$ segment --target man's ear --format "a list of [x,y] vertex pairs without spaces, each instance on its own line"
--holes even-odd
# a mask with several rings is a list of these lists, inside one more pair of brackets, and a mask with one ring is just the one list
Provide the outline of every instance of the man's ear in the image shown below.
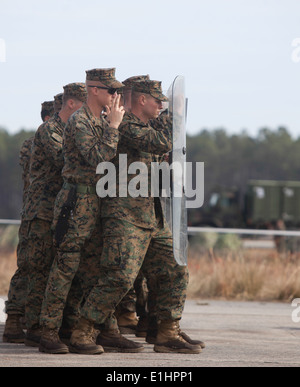
[[68,103],[68,108],[71,110],[73,110],[75,105],[75,101],[71,98],[69,100],[68,98],[67,105]]
[[140,94],[139,100],[141,105],[144,106],[146,102],[146,97],[143,93],[141,96]]

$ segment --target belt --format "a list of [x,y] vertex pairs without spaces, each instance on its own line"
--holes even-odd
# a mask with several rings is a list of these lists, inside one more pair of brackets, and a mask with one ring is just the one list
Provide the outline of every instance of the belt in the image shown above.
[[79,184],[71,184],[65,181],[64,186],[66,189],[70,189],[76,186],[76,191],[77,193],[86,194],[92,194],[96,195],[97,194],[96,189],[94,186],[91,186]]

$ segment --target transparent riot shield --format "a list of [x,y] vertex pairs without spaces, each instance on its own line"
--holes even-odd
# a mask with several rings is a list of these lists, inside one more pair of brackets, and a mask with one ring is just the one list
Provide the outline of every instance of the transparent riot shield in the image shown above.
[[170,155],[169,161],[171,166],[171,183],[170,198],[164,198],[163,205],[165,215],[173,235],[173,246],[174,256],[177,263],[182,266],[187,265],[188,249],[187,224],[187,215],[185,191],[186,180],[186,115],[187,101],[185,97],[185,86],[184,77],[178,75],[168,90],[169,106],[169,111],[173,124],[173,149]]

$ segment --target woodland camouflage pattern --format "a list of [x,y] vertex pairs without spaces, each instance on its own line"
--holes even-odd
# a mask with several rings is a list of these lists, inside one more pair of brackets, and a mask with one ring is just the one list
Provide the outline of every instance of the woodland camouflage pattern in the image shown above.
[[26,252],[26,264],[28,276],[28,290],[26,298],[25,313],[26,325],[28,329],[34,329],[39,326],[39,322],[41,307],[49,273],[54,256],[53,238],[51,230],[51,222],[37,218],[29,222],[29,227]]
[[161,83],[160,81],[148,80],[141,80],[143,81],[135,82],[133,83],[132,88],[133,91],[139,92],[147,94],[150,94],[152,97],[161,101],[168,101],[167,97],[163,95],[162,90]]
[[63,133],[65,125],[56,112],[49,120],[41,125],[37,131],[34,140],[32,151],[30,170],[30,185],[24,208],[24,216],[26,220],[30,220],[37,218],[51,222],[53,218],[53,209],[56,196],[62,185],[61,171],[63,166],[62,143]]
[[64,156],[65,162],[62,174],[64,180],[72,184],[82,184],[95,187],[99,178],[96,174],[97,165],[102,162],[110,160],[115,156],[119,137],[119,130],[109,127],[109,123],[102,116],[99,118],[95,118],[86,104],[76,112],[70,118],[64,134]]
[[147,280],[149,288],[156,293],[155,297],[156,305],[156,315],[159,320],[177,320],[181,318],[185,302],[188,279],[188,273],[186,267],[179,266],[174,259],[171,233],[167,225],[162,229],[162,218],[157,220],[158,224],[154,230],[144,229],[118,219],[108,218],[103,220],[104,244],[100,264],[100,276],[96,285],[89,294],[88,298],[81,311],[84,317],[100,324],[113,315],[115,309],[118,304],[132,287],[141,268]]
[[55,96],[54,97],[54,109],[55,113],[59,113],[62,107],[63,99],[63,93],[60,93]]
[[23,203],[25,200],[26,193],[29,187],[30,180],[29,177],[30,163],[31,151],[34,139],[34,136],[24,141],[24,142],[21,148],[19,158],[19,163],[22,169],[23,192]]
[[64,91],[63,96],[63,100],[67,97],[78,99],[80,101],[84,103],[86,102],[87,96],[86,86],[85,83],[70,83],[72,84],[67,84],[67,85],[63,87]]
[[54,113],[54,101],[46,101],[41,104],[41,111],[43,112],[47,112],[48,114],[46,115],[52,116]]
[[[19,244],[17,249],[18,263],[18,269],[11,281],[7,306],[8,311],[16,309],[24,315],[25,302],[27,303],[26,310],[28,325],[30,327],[38,325],[39,321],[39,316],[43,295],[54,254],[52,239],[51,224],[53,217],[53,210],[55,198],[62,185],[61,170],[63,165],[62,148],[62,138],[65,125],[57,113],[45,123],[41,125],[35,136],[24,142],[20,154],[20,163],[23,169],[23,179],[24,183],[22,220],[19,232]],[[81,99],[86,97],[85,85],[81,83],[74,83],[65,86],[69,96],[75,95]],[[53,109],[53,101],[42,104],[44,109]]]
[[[65,124],[61,119],[57,112],[46,123],[42,124],[36,133],[32,149],[30,168],[30,184],[24,212],[26,220],[30,220],[30,228],[28,236],[27,257],[26,261],[28,270],[28,291],[25,310],[27,328],[39,326],[41,308],[51,266],[53,262],[55,254],[55,248],[53,244],[53,236],[51,228],[55,199],[63,184],[61,173],[64,164],[63,151],[62,147]],[[86,100],[86,89],[84,84],[80,83],[71,83],[64,87],[65,92],[64,97],[70,98],[74,97],[80,100]]]
[[[17,264],[18,268],[11,280],[8,295],[8,299],[6,302],[6,313],[24,315],[25,311],[25,299],[27,291],[27,279],[26,258],[25,254],[28,242],[29,221],[25,221],[21,215],[21,223],[18,234],[19,240],[17,248]],[[20,151],[20,165],[22,168],[23,194],[23,204],[25,200],[29,185],[29,172],[31,149],[34,137],[32,137],[24,141]]]
[[26,318],[26,323],[28,328],[37,327],[39,323],[40,312],[44,293],[50,269],[54,256],[53,238],[51,230],[51,225],[53,218],[53,209],[56,196],[62,185],[61,170],[63,166],[62,143],[62,138],[65,125],[57,113],[47,121],[41,125],[37,131],[33,142],[30,169],[30,184],[24,207],[24,216],[25,220],[30,221],[28,232],[26,254],[26,264],[28,271],[28,289],[25,312]]
[[124,86],[124,84],[116,80],[115,75],[116,68],[109,68],[107,69],[94,69],[86,71],[86,80],[89,81],[100,82],[106,86],[109,87],[116,88],[120,88]]
[[[100,264],[100,276],[97,284],[90,293],[81,311],[82,316],[89,320],[99,323],[103,323],[107,317],[112,317],[116,307],[133,285],[136,278],[141,269],[147,280],[152,292],[157,293],[151,298],[156,300],[156,310],[157,318],[161,320],[177,320],[181,318],[185,301],[188,278],[187,268],[179,266],[175,261],[173,253],[172,235],[164,219],[159,199],[148,197],[135,198],[127,197],[106,198],[102,200],[103,205],[101,211],[103,234],[103,249]],[[128,154],[128,165],[136,161],[142,161],[147,165],[149,173],[152,159],[171,150],[171,126],[165,126],[156,130],[145,124],[132,114],[126,113],[123,122],[120,127],[120,138],[117,156],[114,160],[118,172],[120,168],[118,154]]]
[[[83,194],[77,193],[76,205],[73,211],[73,216],[69,219],[67,231],[62,242],[57,249],[52,268],[50,272],[41,314],[41,325],[54,329],[59,328],[62,322],[62,318],[68,295],[71,288],[72,282],[76,274],[81,281],[84,276],[84,281],[81,282],[83,293],[87,291],[97,276],[97,266],[102,247],[100,224],[100,216],[99,199],[96,194]],[[69,190],[64,186],[58,195],[55,206],[53,228],[55,228],[62,207],[67,199]]]
[[[156,124],[160,130],[156,130],[149,125],[144,123],[134,115],[130,113],[125,113],[123,121],[119,128],[121,137],[119,143],[117,155],[112,161],[115,164],[117,172],[117,197],[113,198],[104,198],[102,208],[102,218],[110,217],[123,220],[146,229],[154,229],[156,226],[156,211],[161,212],[160,202],[151,196],[151,182],[149,178],[148,197],[139,197],[135,198],[127,197],[119,197],[119,189],[118,185],[119,179],[119,168],[124,167],[119,165],[119,154],[127,154],[128,166],[132,163],[137,161],[142,162],[147,166],[150,178],[151,172],[151,162],[156,161],[156,156],[165,154],[171,150],[172,144],[172,134],[170,125],[164,125]],[[133,174],[131,179],[128,178],[129,181],[137,175]]]
[[86,104],[69,118],[65,131],[64,138],[64,157],[65,163],[62,173],[65,182],[56,199],[54,214],[53,230],[57,227],[57,223],[63,207],[66,202],[71,186],[75,184],[77,191],[76,201],[68,223],[68,228],[59,246],[49,278],[41,318],[41,325],[54,329],[60,327],[62,316],[68,293],[76,272],[79,278],[85,278],[81,285],[85,294],[98,277],[97,267],[102,248],[100,221],[100,200],[96,193],[96,183],[98,179],[96,172],[97,165],[101,162],[111,160],[116,154],[119,137],[119,130],[109,127],[108,123],[103,117],[95,118]]
[[131,88],[134,82],[136,82],[144,80],[148,80],[150,79],[149,75],[140,75],[138,76],[134,76],[130,77],[123,81],[122,82],[127,88]]

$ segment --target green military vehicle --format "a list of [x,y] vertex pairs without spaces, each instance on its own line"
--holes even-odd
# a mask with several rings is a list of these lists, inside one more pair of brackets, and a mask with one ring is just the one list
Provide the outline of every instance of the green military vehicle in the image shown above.
[[288,181],[250,180],[244,193],[235,188],[229,189],[220,187],[213,191],[205,202],[202,208],[189,213],[189,225],[195,227],[207,226],[214,227],[240,228],[269,229],[296,229],[300,227],[300,182]]

